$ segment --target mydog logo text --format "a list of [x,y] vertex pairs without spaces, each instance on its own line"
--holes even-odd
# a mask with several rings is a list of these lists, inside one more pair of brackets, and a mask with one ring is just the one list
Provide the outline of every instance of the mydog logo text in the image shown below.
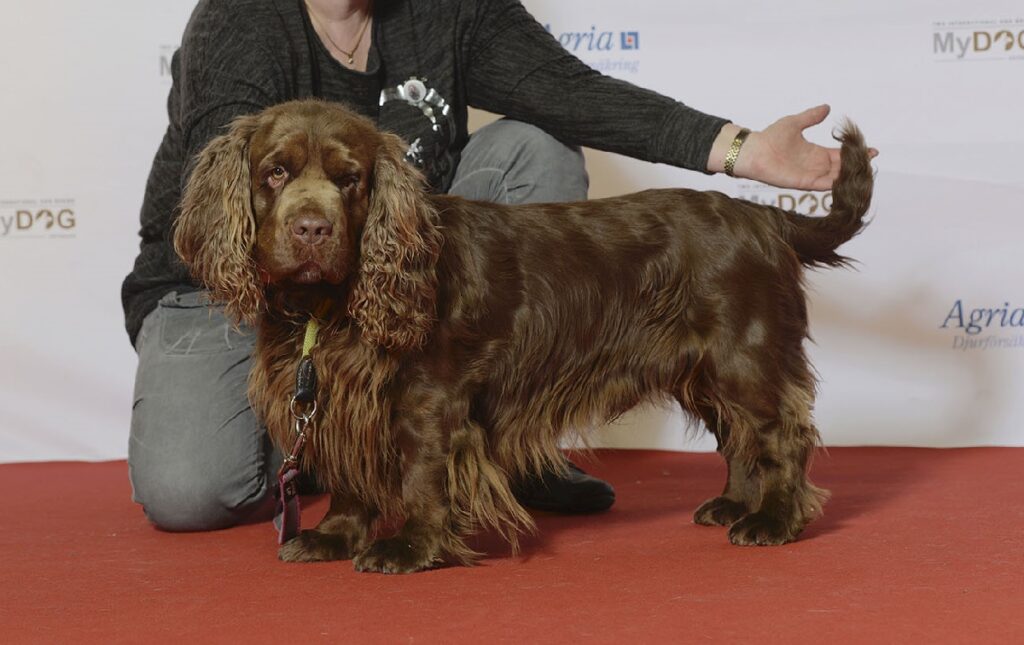
[[172,78],[172,68],[171,63],[174,53],[177,49],[177,45],[161,45],[159,49],[159,54],[158,58],[159,64],[159,76],[169,82]]
[[741,184],[736,197],[760,204],[772,206],[806,215],[824,216],[831,212],[832,202],[832,192],[807,192],[782,190],[760,184]]
[[982,349],[1015,348],[1024,346],[1024,334],[1020,333],[1024,327],[1024,307],[1015,307],[1008,301],[997,307],[966,307],[962,300],[956,300],[948,311],[939,327],[959,331],[953,340],[952,348],[961,350]]
[[932,49],[935,60],[942,62],[997,60],[1024,60],[1024,17],[1013,19],[960,21],[937,22],[933,23],[932,38]]
[[75,238],[78,221],[73,199],[42,199],[40,200],[0,200],[0,239],[37,238]]

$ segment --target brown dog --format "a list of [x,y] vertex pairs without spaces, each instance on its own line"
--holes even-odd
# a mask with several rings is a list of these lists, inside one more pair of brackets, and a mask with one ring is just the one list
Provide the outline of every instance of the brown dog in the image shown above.
[[[258,324],[258,340],[249,397],[279,446],[287,451],[293,438],[289,406],[306,318],[320,310],[322,331],[312,355],[321,379],[319,422],[302,459],[332,494],[330,510],[320,524],[281,547],[282,560],[304,561],[354,558],[356,569],[410,573],[449,559],[468,564],[475,556],[463,539],[479,527],[496,529],[515,544],[516,532],[533,524],[510,492],[508,479],[562,465],[558,444],[567,432],[613,418],[648,398],[671,397],[714,432],[730,470],[724,492],[696,509],[696,523],[729,526],[729,540],[742,546],[789,543],[820,512],[826,494],[805,475],[818,436],[811,417],[815,382],[802,346],[808,330],[802,265],[841,265],[835,249],[859,231],[873,191],[868,152],[858,129],[848,124],[842,135],[842,172],[833,189],[833,209],[826,218],[811,218],[710,192],[661,190],[579,203],[508,206],[427,193],[417,172],[403,160],[405,144],[339,105],[301,100],[238,119],[202,152],[186,190],[175,234],[176,251],[232,316]],[[381,516],[406,519],[396,535],[374,540],[373,522]]]

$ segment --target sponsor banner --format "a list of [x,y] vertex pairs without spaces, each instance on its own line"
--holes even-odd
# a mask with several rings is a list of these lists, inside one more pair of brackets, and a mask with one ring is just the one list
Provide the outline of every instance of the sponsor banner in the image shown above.
[[594,69],[606,74],[619,77],[639,74],[641,62],[640,51],[640,32],[636,30],[625,30],[609,29],[604,26],[591,25],[588,29],[581,30],[573,26],[558,25],[553,27],[551,23],[546,23],[545,27],[567,51],[571,52]]
[[740,182],[730,192],[734,197],[791,211],[810,216],[825,216],[831,212],[832,198],[831,191],[819,192],[799,191],[779,188],[755,182]]
[[164,80],[169,89],[172,82],[172,58],[178,47],[178,44],[164,44],[159,47],[158,61],[160,78]]
[[13,240],[43,238],[75,238],[78,224],[74,198],[8,199],[0,196],[0,240]]
[[933,55],[937,62],[956,62],[1024,60],[1024,15],[1012,18],[945,20],[934,22],[932,26],[932,43]]
[[[852,117],[881,151],[870,227],[841,250],[858,261],[853,268],[808,272],[813,342],[806,347],[823,381],[816,417],[827,444],[960,445],[1024,445],[1024,399],[1017,391],[1024,380],[1024,259],[1017,240],[1024,224],[1024,130],[1015,126],[1023,103],[1024,15],[1018,0],[891,2],[880,0],[795,0],[785,3],[683,3],[667,0],[599,4],[588,0],[525,0],[525,5],[564,48],[598,70],[756,129],[784,116],[827,100],[835,114],[806,136],[826,146],[843,115]],[[0,334],[0,461],[125,457],[135,362],[123,328],[118,289],[138,250],[138,213],[150,164],[166,127],[166,106],[172,57],[196,0],[87,3],[49,0],[24,4],[0,23],[0,83],[4,93],[0,146],[0,269],[4,303]],[[593,198],[670,185],[712,190],[813,216],[826,216],[831,207],[831,193],[795,191],[586,151]],[[609,445],[710,450],[714,442],[691,439],[676,407],[638,409],[599,436]]]
[[973,307],[958,298],[953,304],[940,326],[941,329],[949,329],[952,333],[952,348],[965,351],[978,350],[1016,349],[1024,347],[1024,307],[1013,305],[1009,302],[1004,302],[1001,306],[989,307]]

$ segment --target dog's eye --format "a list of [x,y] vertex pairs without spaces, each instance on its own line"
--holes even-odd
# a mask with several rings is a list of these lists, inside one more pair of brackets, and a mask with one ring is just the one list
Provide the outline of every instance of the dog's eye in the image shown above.
[[360,178],[358,174],[351,173],[339,176],[336,181],[337,185],[343,188],[355,185],[359,183]]
[[281,166],[274,166],[267,175],[267,184],[272,188],[277,188],[281,186],[288,177],[288,172]]

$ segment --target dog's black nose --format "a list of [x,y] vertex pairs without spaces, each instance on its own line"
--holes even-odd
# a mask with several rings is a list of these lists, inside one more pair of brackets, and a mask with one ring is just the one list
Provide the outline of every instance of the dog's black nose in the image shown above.
[[322,242],[331,235],[333,228],[329,221],[322,217],[308,216],[299,216],[293,221],[292,228],[293,235],[299,239],[303,244],[310,245],[315,245]]

